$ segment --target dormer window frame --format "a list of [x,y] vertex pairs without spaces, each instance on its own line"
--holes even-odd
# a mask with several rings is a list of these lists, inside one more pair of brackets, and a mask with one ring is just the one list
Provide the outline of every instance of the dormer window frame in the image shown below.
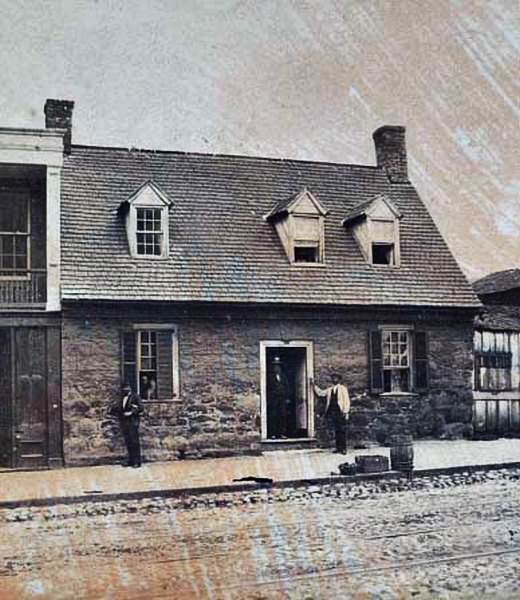
[[[126,202],[126,226],[129,250],[132,258],[140,260],[163,260],[169,258],[169,210],[171,202],[161,189],[153,181],[147,181]],[[153,252],[149,253],[145,250],[156,247],[153,236],[159,236],[160,252],[157,254]],[[153,211],[160,211],[160,229],[155,228],[155,221]],[[139,221],[146,223],[148,216],[151,227],[139,228]],[[142,219],[139,218],[139,211],[149,211],[153,214],[144,214]]]
[[[395,216],[391,219],[372,218],[371,216],[367,215],[367,222],[370,241],[368,248],[368,261],[371,266],[387,268],[399,268],[401,263],[400,242],[400,229],[399,218]],[[376,238],[374,231],[375,229],[374,224],[375,222],[386,223],[393,223],[393,240],[391,241]],[[392,246],[391,259],[389,263],[374,263],[374,246],[384,246],[382,245]]]
[[[327,212],[312,193],[305,188],[281,206],[279,205],[263,218],[269,222],[273,222],[290,263],[292,267],[313,268],[325,267],[325,217]],[[315,249],[316,260],[298,260],[297,249]],[[305,233],[304,220],[308,221],[307,226],[314,220],[316,226],[311,226]],[[307,200],[307,210],[302,210],[298,207]],[[312,230],[316,232],[314,236]]]
[[[366,261],[370,267],[388,269],[400,268],[401,260],[400,221],[402,217],[401,213],[389,198],[384,195],[379,195],[354,207],[346,218],[342,220],[342,225],[350,228]],[[374,254],[374,248],[387,246],[390,258],[388,262],[376,261]],[[377,224],[391,225],[385,231],[385,227],[377,226]],[[381,205],[385,205],[385,209],[381,211]],[[391,235],[387,234],[391,229]]]

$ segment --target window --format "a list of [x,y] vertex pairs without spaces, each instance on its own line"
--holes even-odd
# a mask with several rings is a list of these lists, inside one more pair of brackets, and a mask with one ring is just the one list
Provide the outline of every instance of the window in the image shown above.
[[512,389],[512,364],[511,337],[508,332],[484,332],[476,331],[475,336],[475,389],[485,391],[500,391]]
[[292,218],[294,263],[317,263],[322,262],[321,253],[322,241],[322,221],[319,216],[299,215],[294,214]]
[[318,248],[310,246],[295,246],[294,251],[294,261],[300,263],[314,263],[318,262]]
[[147,259],[160,259],[168,257],[169,247],[169,232],[168,213],[171,203],[167,196],[155,183],[148,181],[139,188],[131,197],[120,204],[118,211],[118,215],[125,220],[129,251],[132,257]]
[[30,227],[30,215],[29,198],[27,194],[18,192],[0,194],[0,277],[26,277],[29,269]]
[[370,237],[372,241],[371,252],[371,262],[375,265],[387,265],[396,266],[395,245],[395,241],[397,236],[396,219],[388,220],[384,219],[370,218],[369,221]]
[[394,265],[394,243],[372,243],[372,263],[378,265]]
[[161,209],[136,208],[137,218],[137,226],[136,230],[137,240],[137,255],[146,255],[161,256],[163,244],[162,242],[163,238]]
[[129,382],[134,390],[145,400],[172,399],[178,397],[179,392],[177,331],[175,326],[136,326],[133,330],[123,333],[122,340],[122,380]]
[[278,203],[264,218],[273,224],[278,234],[290,263],[299,265],[320,265],[324,263],[324,223],[327,212],[313,194],[308,189],[304,189],[292,197]]
[[425,390],[428,386],[428,361],[426,332],[420,332],[404,327],[382,327],[377,330],[370,332],[370,339],[369,350],[371,390],[377,393],[405,393]]
[[383,350],[383,388],[385,392],[410,392],[410,337],[408,331],[385,331],[382,332]]
[[341,224],[350,228],[366,261],[371,265],[399,267],[401,259],[400,244],[400,221],[402,217],[401,213],[391,200],[382,194],[367,201],[363,201],[351,209]]

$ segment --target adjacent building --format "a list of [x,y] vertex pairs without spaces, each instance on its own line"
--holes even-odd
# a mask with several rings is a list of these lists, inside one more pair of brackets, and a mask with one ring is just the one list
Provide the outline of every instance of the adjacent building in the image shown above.
[[[110,462],[123,453],[116,425],[107,415],[108,406],[119,393],[122,380],[130,381],[146,402],[141,436],[146,460],[166,460],[186,456],[208,456],[328,443],[322,405],[314,397],[312,384],[328,385],[332,372],[339,372],[351,391],[352,405],[349,433],[352,440],[384,442],[392,432],[408,431],[417,436],[438,435],[446,430],[442,425],[472,412],[473,320],[481,305],[408,178],[404,127],[383,126],[374,133],[377,166],[324,163],[282,159],[71,145],[72,102],[48,100],[45,131],[0,130],[0,150],[5,228],[1,259],[5,261],[0,332],[11,345],[1,358],[11,368],[4,380],[0,441],[3,463],[13,466]],[[274,363],[281,364],[288,383],[285,426],[274,430],[271,416],[277,409],[269,392]],[[10,215],[13,202],[35,186],[40,192],[27,192],[35,206],[45,207],[45,225],[22,212]],[[24,341],[48,352],[37,367],[17,346]],[[25,422],[33,424],[43,443],[18,438]],[[46,272],[45,302],[34,290],[40,267]],[[18,252],[23,234],[29,249],[25,263]],[[13,296],[21,282],[31,289],[30,296]],[[17,153],[11,139],[24,140],[25,147]],[[42,357],[40,349],[27,355]],[[54,148],[46,152],[42,140]],[[20,229],[25,214],[26,232]]]
[[474,346],[475,365],[474,370],[474,425],[478,435],[520,435],[520,269],[510,269],[491,274],[475,282],[473,287],[484,305],[484,309],[476,319]]

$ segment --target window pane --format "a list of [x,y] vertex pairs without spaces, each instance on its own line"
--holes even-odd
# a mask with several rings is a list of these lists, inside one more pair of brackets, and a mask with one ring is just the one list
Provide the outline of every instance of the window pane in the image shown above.
[[145,399],[153,399],[157,397],[157,361],[156,338],[156,332],[152,331],[139,331],[140,354],[139,375],[139,385],[140,395]]
[[15,250],[16,254],[20,255],[24,255],[27,254],[27,237],[23,236],[16,236],[15,239]]
[[15,259],[15,265],[16,269],[26,270],[27,268],[27,258],[24,256],[16,256]]
[[316,263],[318,260],[318,247],[301,247],[296,246],[294,249],[294,258],[295,262],[310,263]]
[[28,233],[28,199],[17,194],[2,193],[0,196],[0,231],[7,232],[15,232]]

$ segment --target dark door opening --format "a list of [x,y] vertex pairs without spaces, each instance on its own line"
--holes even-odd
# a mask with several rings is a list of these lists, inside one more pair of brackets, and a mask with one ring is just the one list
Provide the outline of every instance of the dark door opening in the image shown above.
[[50,327],[1,327],[0,332],[0,466],[19,468],[35,468],[45,466],[62,466],[61,436],[60,393],[60,328]]
[[294,347],[290,348],[280,347],[268,347],[266,351],[266,381],[267,439],[279,439],[304,438],[309,436],[308,414],[307,363],[306,348]]

